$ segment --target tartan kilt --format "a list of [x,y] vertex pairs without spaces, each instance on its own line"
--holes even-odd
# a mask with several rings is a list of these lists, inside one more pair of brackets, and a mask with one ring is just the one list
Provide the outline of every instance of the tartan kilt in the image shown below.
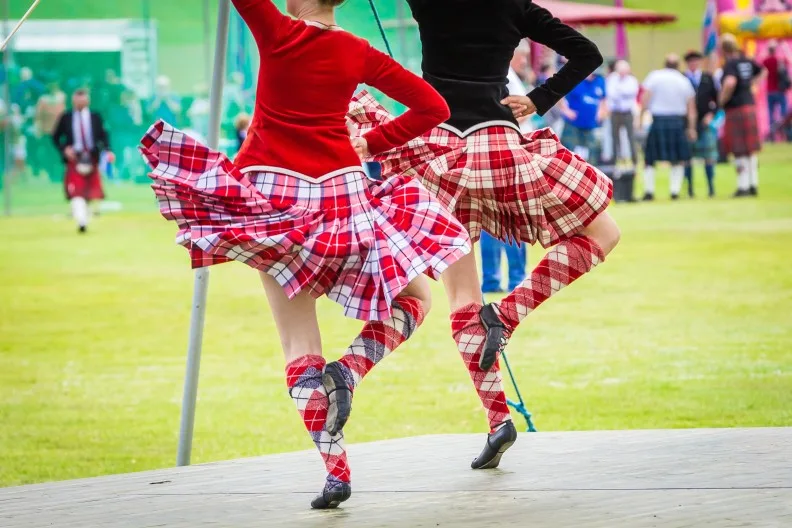
[[102,200],[105,196],[98,166],[94,166],[94,170],[91,174],[85,175],[80,174],[76,168],[76,163],[72,162],[68,162],[66,166],[66,170],[64,178],[64,189],[67,200],[79,197],[89,201],[94,200]]
[[361,167],[352,167],[333,172],[317,180],[283,169],[269,167],[245,172],[238,170],[227,157],[200,144],[161,120],[151,127],[142,140],[141,151],[152,171],[150,175],[162,215],[178,225],[177,242],[189,250],[194,269],[236,260],[275,277],[290,299],[306,289],[315,297],[325,295],[342,306],[347,316],[363,320],[384,320],[392,317],[391,304],[412,280],[424,273],[435,279],[450,265],[471,251],[470,239],[462,226],[414,177],[398,176],[379,182],[367,179]]
[[685,163],[691,161],[691,146],[686,131],[686,116],[658,116],[653,118],[647,139],[645,151],[645,164],[651,166],[658,162],[669,162],[673,164]]
[[718,139],[716,130],[711,126],[699,123],[697,133],[697,140],[691,144],[692,154],[692,158],[707,160],[717,160],[719,156],[718,145]]
[[755,105],[745,105],[734,108],[729,108],[725,110],[725,118],[724,131],[722,139],[723,143],[723,149],[726,154],[731,154],[737,157],[744,157],[761,151],[761,142]]
[[[516,130],[501,124],[479,128],[464,137],[442,126],[403,146],[374,157],[383,167],[383,175],[405,173],[418,175],[428,190],[443,204],[449,208],[468,230],[473,241],[478,241],[483,230],[506,242],[538,243],[548,247],[577,234],[607,208],[612,197],[612,183],[603,173],[562,146],[556,135],[550,129],[542,129],[524,136]],[[348,116],[350,128],[362,134],[393,118],[369,93],[363,92],[353,98]]]

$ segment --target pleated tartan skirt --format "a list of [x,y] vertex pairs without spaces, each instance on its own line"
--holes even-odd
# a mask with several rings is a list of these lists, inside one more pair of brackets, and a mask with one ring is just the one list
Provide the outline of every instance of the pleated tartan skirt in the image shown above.
[[[612,198],[612,182],[603,173],[563,146],[556,135],[549,129],[538,130],[525,136],[507,123],[486,124],[463,135],[449,127],[441,126],[422,137],[374,158],[382,164],[384,175],[404,173],[417,175],[428,190],[447,206],[468,230],[473,241],[478,241],[483,230],[506,242],[540,243],[547,248],[577,234],[607,208]],[[360,135],[394,118],[368,92],[361,92],[353,98],[348,116],[349,125]]]
[[325,295],[342,306],[347,316],[363,320],[384,320],[391,317],[391,304],[398,294],[415,278],[424,273],[435,279],[450,265],[470,252],[471,244],[465,229],[414,177],[398,175],[377,183],[368,179],[360,166],[331,172],[318,180],[285,169],[268,167],[241,172],[227,157],[202,145],[161,120],[152,127],[142,140],[141,151],[151,170],[152,186],[164,217],[177,223],[177,242],[189,250],[193,267],[203,267],[236,260],[275,277],[290,299],[306,289],[315,297]]
[[723,149],[727,154],[731,154],[737,157],[745,157],[761,151],[761,141],[755,105],[745,105],[734,108],[729,108],[725,110],[725,120],[723,138]]
[[673,164],[682,164],[690,161],[692,154],[691,144],[686,133],[686,116],[658,116],[653,118],[647,139],[645,151],[645,165],[652,166],[658,162],[669,162]]

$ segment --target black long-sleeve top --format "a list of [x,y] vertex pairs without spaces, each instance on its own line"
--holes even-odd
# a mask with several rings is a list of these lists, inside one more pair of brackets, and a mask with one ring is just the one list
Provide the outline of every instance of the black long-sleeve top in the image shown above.
[[517,124],[509,108],[500,103],[508,94],[508,69],[515,50],[522,39],[527,38],[550,48],[569,60],[559,72],[529,94],[541,116],[603,63],[603,57],[594,43],[556,18],[547,10],[534,4],[531,0],[407,0],[419,28],[423,49],[423,76],[447,101],[451,110],[451,117],[448,124],[462,131],[489,121],[506,121]]

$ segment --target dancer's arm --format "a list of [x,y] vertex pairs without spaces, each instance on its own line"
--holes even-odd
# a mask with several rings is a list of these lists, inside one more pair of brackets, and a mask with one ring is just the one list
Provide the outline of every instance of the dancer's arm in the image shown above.
[[248,26],[257,42],[259,49],[264,48],[272,44],[275,36],[282,22],[289,19],[273,4],[272,0],[232,0],[235,7]]
[[554,75],[542,85],[534,89],[528,96],[536,107],[539,114],[543,115],[576,86],[592,73],[603,63],[603,58],[596,45],[590,40],[555,17],[546,9],[529,2],[520,25],[522,36],[544,45],[566,58],[568,62]]
[[407,107],[408,111],[401,116],[368,132],[364,137],[368,145],[369,152],[374,155],[404,144],[446,121],[450,116],[450,111],[444,99],[424,80],[408,71],[388,56],[369,46],[365,75],[363,82],[379,90]]

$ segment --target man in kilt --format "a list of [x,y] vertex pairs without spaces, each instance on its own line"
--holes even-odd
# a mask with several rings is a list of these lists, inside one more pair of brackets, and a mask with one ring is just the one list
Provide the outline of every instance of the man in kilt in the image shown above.
[[[518,439],[503,389],[498,359],[513,332],[522,321],[548,299],[599,265],[619,242],[620,231],[606,210],[612,198],[612,182],[600,171],[563,146],[553,132],[546,128],[523,136],[517,121],[536,112],[543,115],[600,66],[603,60],[595,44],[530,0],[407,0],[421,34],[424,76],[448,101],[452,116],[442,125],[401,148],[373,157],[382,163],[384,174],[414,174],[463,223],[475,243],[485,230],[502,241],[533,244],[538,242],[549,251],[527,278],[500,302],[482,305],[476,258],[469,253],[442,276],[451,307],[451,333],[485,410],[490,432],[483,450],[470,466],[474,469],[497,468],[503,454]],[[527,37],[570,59],[558,72],[526,96],[508,96],[507,73],[514,49]],[[367,92],[353,98],[348,116],[351,126],[361,133],[390,124],[394,118]]]
[[90,110],[90,97],[87,89],[79,89],[74,92],[72,99],[72,108],[61,116],[53,132],[52,139],[56,147],[60,152],[65,166],[64,189],[72,210],[72,215],[78,226],[78,233],[86,233],[90,216],[88,202],[103,200],[104,194],[99,167],[100,155],[106,151],[111,162],[114,156],[110,152],[109,136],[104,125],[101,115]]
[[734,156],[737,173],[737,189],[733,197],[757,196],[759,179],[758,170],[758,152],[762,149],[754,97],[752,91],[755,81],[762,75],[763,69],[759,64],[743,55],[734,36],[726,34],[722,37],[721,48],[726,62],[723,69],[722,87],[719,100],[726,114],[723,142],[725,152]]
[[[696,90],[697,130],[697,139],[692,144],[692,158],[704,160],[709,198],[714,197],[715,192],[714,185],[715,167],[718,157],[718,140],[716,130],[712,125],[715,114],[718,109],[718,89],[713,76],[709,72],[702,70],[703,54],[697,51],[689,51],[684,58],[688,67],[686,75]],[[687,182],[689,196],[694,198],[693,175],[693,166],[690,162],[685,168],[685,178]]]
[[644,113],[649,112],[652,117],[652,123],[647,139],[645,152],[644,187],[644,201],[652,201],[655,197],[655,166],[657,162],[667,162],[671,163],[670,186],[671,199],[677,200],[679,196],[684,175],[684,166],[691,161],[691,149],[690,142],[697,139],[696,122],[695,90],[688,79],[679,70],[679,56],[670,53],[665,59],[664,68],[650,73],[643,83],[642,109]]

